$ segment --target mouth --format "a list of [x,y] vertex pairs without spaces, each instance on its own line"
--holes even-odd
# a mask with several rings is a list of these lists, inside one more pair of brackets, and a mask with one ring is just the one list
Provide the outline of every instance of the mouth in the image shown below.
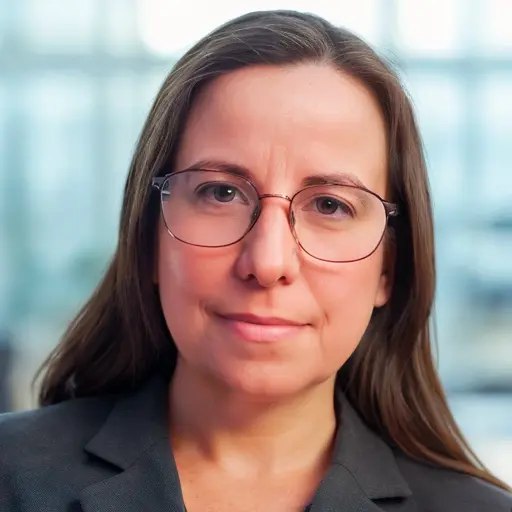
[[285,318],[279,317],[260,316],[256,315],[247,313],[231,313],[218,315],[228,320],[243,322],[257,325],[266,326],[294,326],[298,327],[308,325],[305,323]]
[[290,340],[294,338],[307,328],[309,324],[286,318],[271,316],[262,316],[246,313],[230,313],[226,314],[218,314],[217,316],[223,326],[229,330],[235,337],[249,342],[266,343],[274,343],[280,341]]

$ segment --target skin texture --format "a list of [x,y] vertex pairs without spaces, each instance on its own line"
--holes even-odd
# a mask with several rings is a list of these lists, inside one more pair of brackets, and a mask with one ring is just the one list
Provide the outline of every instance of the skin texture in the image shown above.
[[[225,248],[203,248],[184,244],[168,234],[162,220],[159,229],[156,275],[165,318],[180,353],[170,390],[171,437],[186,501],[203,511],[216,502],[216,509],[249,510],[247,503],[257,504],[258,510],[293,510],[306,504],[328,464],[336,422],[333,409],[334,376],[359,344],[375,307],[383,306],[390,296],[390,283],[384,262],[384,243],[368,258],[354,263],[326,263],[310,257],[296,244],[288,223],[288,201],[278,198],[266,198],[257,224],[241,242]],[[193,105],[177,155],[175,170],[185,169],[204,159],[227,162],[247,168],[260,194],[295,194],[306,176],[336,172],[351,173],[369,189],[385,198],[387,189],[386,136],[384,122],[376,101],[361,83],[325,64],[303,64],[281,68],[262,66],[242,69],[221,77],[202,90]],[[262,316],[283,317],[304,324],[286,339],[276,342],[247,342],[217,318],[218,313],[249,313]],[[254,495],[254,485],[267,481],[268,494]],[[236,483],[236,492],[226,497],[225,486]],[[198,488],[204,501],[198,501]]]
[[[254,395],[283,397],[331,379],[357,346],[368,324],[373,308],[385,304],[390,288],[383,272],[383,245],[370,258],[354,263],[327,263],[315,260],[300,250],[293,238],[287,219],[288,202],[276,198],[264,200],[263,212],[256,226],[240,243],[224,248],[203,248],[186,245],[170,237],[162,224],[159,239],[158,277],[163,308],[167,322],[182,358],[190,369],[235,390]],[[317,173],[344,172],[353,174],[371,190],[384,197],[386,193],[386,146],[384,125],[378,106],[364,86],[326,66],[304,65],[290,68],[258,67],[241,70],[220,78],[203,91],[191,112],[175,166],[178,171],[204,159],[227,161],[249,168],[253,181],[260,193],[278,193],[291,195],[299,189],[303,177]],[[213,312],[248,312],[259,315],[285,317],[311,325],[288,342],[266,345],[241,343],[229,336],[212,316]]]

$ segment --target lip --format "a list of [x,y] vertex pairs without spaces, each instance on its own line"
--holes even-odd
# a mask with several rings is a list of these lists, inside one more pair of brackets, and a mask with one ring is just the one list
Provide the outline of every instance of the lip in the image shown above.
[[281,341],[292,340],[304,330],[309,325],[292,320],[278,317],[273,317],[259,316],[251,314],[238,314],[233,314],[217,315],[221,323],[236,338],[249,342],[264,343],[273,343]]
[[232,314],[220,314],[221,317],[227,320],[242,322],[265,326],[294,326],[298,327],[307,325],[305,323],[279,317],[272,317],[260,316],[252,314],[246,313],[234,313]]

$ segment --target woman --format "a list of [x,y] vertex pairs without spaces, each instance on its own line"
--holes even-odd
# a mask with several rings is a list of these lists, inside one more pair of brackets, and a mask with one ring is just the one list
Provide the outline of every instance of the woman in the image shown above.
[[465,442],[449,410],[432,360],[429,327],[435,280],[432,214],[422,149],[411,107],[393,71],[360,39],[312,15],[277,11],[248,14],[228,23],[201,40],[174,67],[158,95],[142,133],[127,179],[117,252],[101,284],[70,327],[44,367],[39,410],[2,418],[0,426],[0,509],[7,512],[74,511],[294,511],[509,512],[512,500],[506,486],[484,468]]

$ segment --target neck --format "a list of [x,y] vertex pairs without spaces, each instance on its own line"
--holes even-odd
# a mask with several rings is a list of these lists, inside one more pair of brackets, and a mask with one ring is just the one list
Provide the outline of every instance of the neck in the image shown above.
[[231,389],[194,372],[185,365],[178,362],[170,387],[170,426],[173,449],[190,458],[198,459],[232,471],[267,475],[300,472],[313,469],[322,471],[329,465],[336,428],[336,419],[334,407],[334,378],[295,395],[277,399],[252,395]]

